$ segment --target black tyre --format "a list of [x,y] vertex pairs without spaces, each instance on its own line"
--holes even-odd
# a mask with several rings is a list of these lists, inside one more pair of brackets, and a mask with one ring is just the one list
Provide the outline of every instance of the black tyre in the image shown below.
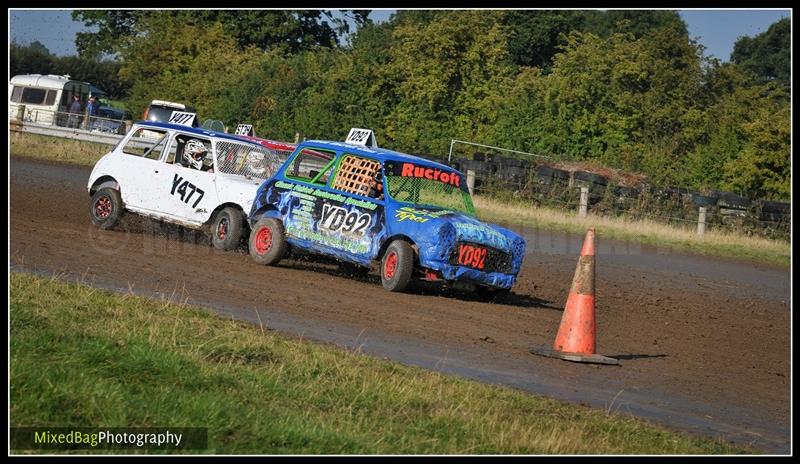
[[387,290],[394,292],[400,292],[406,289],[411,279],[414,263],[414,252],[409,243],[401,240],[395,240],[388,247],[383,257],[381,264],[381,278],[383,287]]
[[261,218],[253,227],[250,233],[249,242],[249,252],[254,261],[260,264],[267,265],[273,265],[280,261],[284,256],[287,249],[287,245],[284,228],[282,222],[275,218]]
[[702,207],[711,207],[715,206],[717,201],[718,197],[714,196],[697,194],[692,196],[692,202],[695,206]]
[[226,207],[219,211],[216,215],[211,227],[213,247],[223,250],[232,250],[238,247],[242,240],[245,228],[243,215],[239,210],[231,207]]
[[90,207],[90,216],[93,223],[103,229],[109,229],[118,224],[123,212],[123,205],[119,191],[108,186],[97,191],[92,197]]
[[604,186],[607,185],[608,179],[604,176],[585,171],[575,171],[574,176],[575,181],[582,181]]
[[752,203],[750,199],[730,192],[722,192],[719,196],[719,198],[716,205],[723,208],[745,210],[751,207],[751,203]]
[[777,214],[784,215],[790,215],[791,207],[790,203],[781,202],[773,201],[764,201],[761,208],[762,212],[767,213]]

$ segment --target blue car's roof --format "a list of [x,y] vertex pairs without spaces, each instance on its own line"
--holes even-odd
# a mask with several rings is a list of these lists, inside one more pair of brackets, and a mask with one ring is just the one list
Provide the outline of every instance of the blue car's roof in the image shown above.
[[351,144],[337,141],[315,140],[310,140],[300,143],[301,147],[306,144],[312,144],[316,147],[339,151],[345,150],[350,154],[366,156],[382,162],[387,161],[397,161],[413,163],[435,168],[459,172],[449,166],[417,156],[391,150],[382,148],[374,148],[361,145]]
[[158,122],[148,121],[137,121],[135,124],[141,127],[157,128],[171,130],[178,130],[192,134],[210,137],[214,137],[239,142],[244,142],[262,147],[256,142],[234,135],[210,130],[202,128],[196,128],[188,126]]

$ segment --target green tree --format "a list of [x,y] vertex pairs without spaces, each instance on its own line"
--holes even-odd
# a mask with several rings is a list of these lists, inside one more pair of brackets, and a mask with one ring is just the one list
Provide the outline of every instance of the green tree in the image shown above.
[[57,58],[44,49],[30,45],[25,46],[12,42],[9,47],[9,67],[10,77],[21,74],[44,74],[55,73],[54,68],[54,63]]
[[767,31],[754,37],[740,37],[734,45],[734,49],[731,55],[731,61],[745,70],[754,74],[757,82],[762,83],[772,80],[777,80],[788,86],[791,74],[791,24],[789,18],[784,18],[772,24]]
[[539,10],[513,10],[504,15],[503,22],[508,27],[509,39],[509,53],[516,64],[523,66],[536,66],[548,72],[552,64],[552,58],[558,50],[566,41],[566,35],[575,30],[579,30],[584,21],[585,13],[580,11],[560,10],[555,11]]
[[664,29],[670,29],[675,30],[684,35],[688,34],[687,26],[676,11],[658,10],[614,10],[596,11],[584,11],[580,31],[592,33],[602,37],[607,37],[615,33],[629,33],[635,38],[639,38],[649,34],[654,31]]
[[76,10],[71,14],[74,20],[83,22],[87,26],[97,28],[97,32],[82,32],[77,34],[76,45],[81,56],[99,56],[105,53],[117,53],[127,47],[129,42],[135,39],[142,28],[141,23],[146,19],[170,17],[177,24],[188,26],[207,27],[220,22],[226,31],[234,36],[241,49],[253,46],[263,49],[278,46],[292,53],[317,47],[337,47],[339,38],[350,32],[347,18],[353,19],[358,26],[365,23],[370,10],[346,10],[343,17],[336,17],[328,10],[118,10]]
[[141,22],[142,34],[135,37],[121,53],[123,65],[119,73],[122,78],[134,82],[128,106],[133,114],[141,113],[151,99],[164,99],[183,102],[195,106],[202,118],[216,118],[217,112],[216,108],[225,87],[236,84],[253,66],[257,65],[258,51],[252,47],[243,51],[239,49],[236,39],[227,33],[223,25],[219,23],[209,26],[191,26],[174,22],[170,16],[153,16]]
[[720,184],[720,188],[753,197],[765,197],[777,199],[788,199],[790,192],[790,158],[791,136],[790,117],[791,111],[785,90],[776,85],[767,85],[736,90],[734,94],[740,113],[728,131],[734,133],[739,143],[728,152],[721,170],[723,179]]
[[508,47],[504,26],[500,23],[501,13],[494,12],[463,11],[437,15],[430,23],[423,26],[417,23],[402,22],[393,29],[391,57],[385,76],[394,94],[390,99],[395,103],[384,127],[387,139],[392,143],[411,151],[443,154],[447,151],[451,138],[482,139],[490,133],[490,127],[497,119],[500,100],[512,83],[512,77],[516,72],[508,56]]
[[87,28],[97,28],[97,32],[77,32],[76,37],[76,47],[80,56],[92,58],[97,58],[103,55],[116,53],[118,48],[123,46],[124,42],[134,35],[139,21],[150,13],[144,10],[74,10],[71,15],[73,20],[83,22]]

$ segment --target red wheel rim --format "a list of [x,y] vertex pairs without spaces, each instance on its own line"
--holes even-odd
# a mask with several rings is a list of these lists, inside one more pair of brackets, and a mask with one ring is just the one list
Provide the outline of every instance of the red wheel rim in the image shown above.
[[95,204],[95,213],[98,218],[102,219],[106,219],[111,213],[113,209],[113,205],[111,201],[108,197],[100,197]]
[[384,274],[387,279],[392,279],[396,271],[397,265],[397,253],[392,250],[386,258],[384,265]]
[[268,252],[271,248],[272,244],[272,230],[268,227],[261,227],[256,234],[254,243],[257,254],[264,254]]
[[218,225],[217,232],[218,237],[220,240],[224,240],[227,234],[227,230],[228,220],[225,218],[223,218]]

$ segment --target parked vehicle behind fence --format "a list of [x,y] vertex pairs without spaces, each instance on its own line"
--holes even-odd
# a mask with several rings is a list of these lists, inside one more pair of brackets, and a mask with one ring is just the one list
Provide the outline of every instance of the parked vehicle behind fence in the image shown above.
[[[50,125],[67,126],[69,119],[67,113],[70,104],[74,96],[78,96],[84,105],[90,92],[90,84],[85,82],[70,79],[70,75],[51,75],[29,74],[27,75],[17,75],[11,78],[9,85],[9,118],[20,118],[25,121]],[[20,115],[20,109],[24,106],[24,114]]]

